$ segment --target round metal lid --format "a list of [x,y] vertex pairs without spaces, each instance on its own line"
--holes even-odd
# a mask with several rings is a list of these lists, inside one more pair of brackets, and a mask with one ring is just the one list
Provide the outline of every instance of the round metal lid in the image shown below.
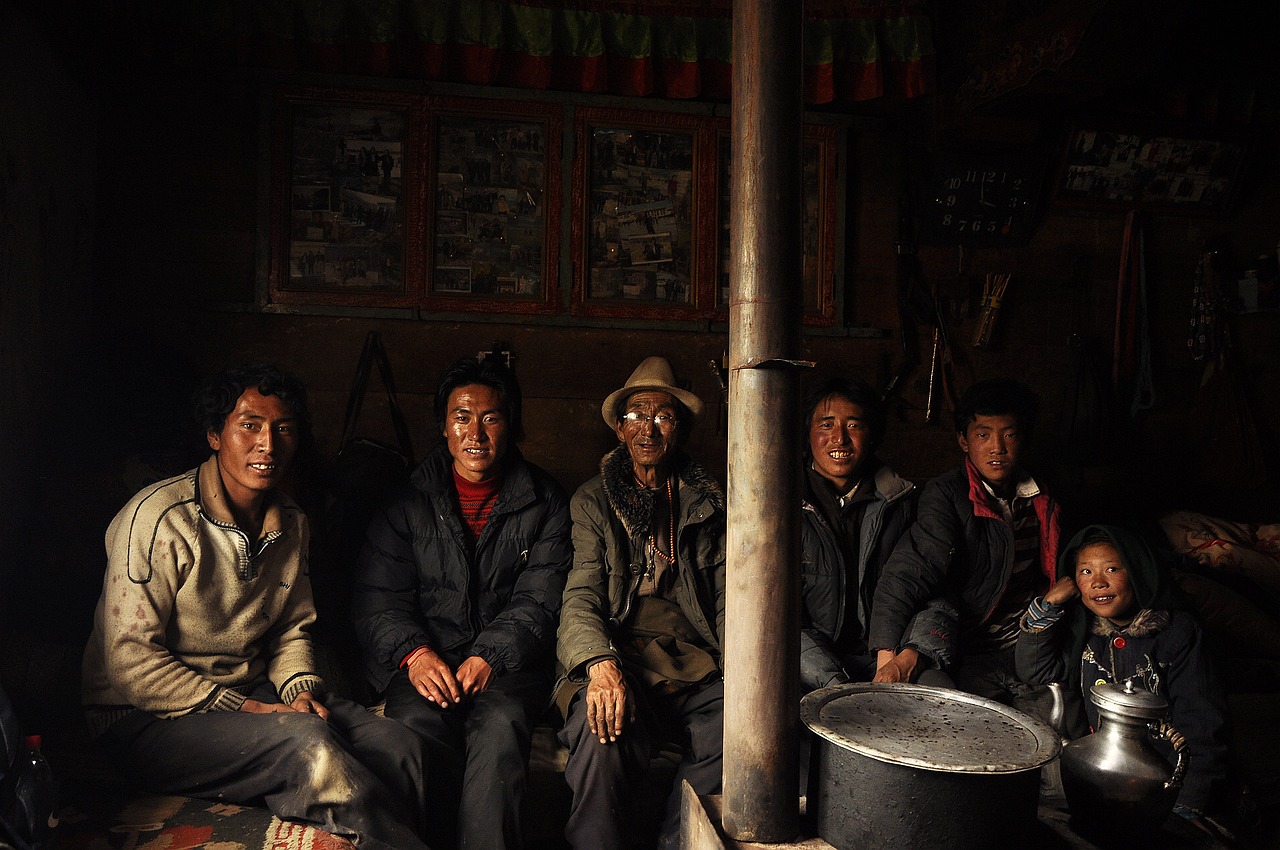
[[1134,684],[1133,679],[1122,682],[1095,684],[1090,688],[1090,698],[1099,710],[1123,716],[1151,720],[1157,720],[1164,717],[1168,708],[1168,701],[1162,697]]
[[1015,773],[1037,768],[1057,757],[1061,747],[1059,737],[1048,725],[1000,703],[955,690],[921,685],[877,683],[853,683],[813,691],[801,700],[801,719],[814,733],[838,746],[886,762],[951,773]]

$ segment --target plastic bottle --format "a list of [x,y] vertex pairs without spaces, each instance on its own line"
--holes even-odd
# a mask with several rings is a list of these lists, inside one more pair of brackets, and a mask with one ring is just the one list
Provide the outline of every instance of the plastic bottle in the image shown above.
[[52,780],[52,771],[41,750],[42,742],[42,737],[38,735],[29,735],[24,737],[24,743],[26,750],[25,773],[39,782],[44,782]]
[[38,734],[24,737],[24,753],[19,763],[18,778],[14,789],[15,797],[14,825],[24,841],[31,846],[43,846],[57,828],[59,821],[57,811],[60,795],[59,786],[53,776],[52,770],[41,751],[42,739]]

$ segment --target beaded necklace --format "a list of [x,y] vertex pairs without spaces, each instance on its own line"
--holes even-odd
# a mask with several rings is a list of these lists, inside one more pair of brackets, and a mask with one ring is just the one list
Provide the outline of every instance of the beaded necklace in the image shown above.
[[[670,554],[662,551],[657,545],[655,523],[651,522],[649,546],[651,552],[674,567],[676,563],[676,551],[675,522],[673,496],[673,486],[669,475],[666,482],[667,505],[669,517],[669,536],[668,541],[670,549]],[[656,565],[651,557],[645,576],[647,581],[652,581]]]

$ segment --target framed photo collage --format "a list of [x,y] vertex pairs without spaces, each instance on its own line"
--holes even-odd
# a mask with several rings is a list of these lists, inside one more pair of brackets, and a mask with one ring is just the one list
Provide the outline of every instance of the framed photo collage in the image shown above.
[[[271,239],[266,300],[277,305],[418,308],[426,311],[573,315],[680,320],[724,318],[728,311],[728,193],[730,164],[728,119],[693,114],[318,88],[287,88],[274,93],[269,207]],[[804,303],[806,324],[833,323],[836,132],[830,125],[809,124],[804,135]],[[569,299],[562,294],[562,217],[570,216]],[[562,150],[566,122],[572,122],[570,157]]]

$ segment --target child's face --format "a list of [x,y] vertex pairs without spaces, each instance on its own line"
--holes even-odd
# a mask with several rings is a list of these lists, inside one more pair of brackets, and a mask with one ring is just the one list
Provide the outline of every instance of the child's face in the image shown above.
[[1136,614],[1137,603],[1126,568],[1116,548],[1108,543],[1094,543],[1080,549],[1077,555],[1075,579],[1085,607],[1097,616],[1106,618],[1119,625],[1127,625]]
[[1025,441],[1017,417],[1011,414],[995,415],[978,415],[968,424],[964,433],[958,436],[959,445],[974,465],[981,477],[995,490],[1003,495],[1016,486],[1021,474],[1020,465]]

